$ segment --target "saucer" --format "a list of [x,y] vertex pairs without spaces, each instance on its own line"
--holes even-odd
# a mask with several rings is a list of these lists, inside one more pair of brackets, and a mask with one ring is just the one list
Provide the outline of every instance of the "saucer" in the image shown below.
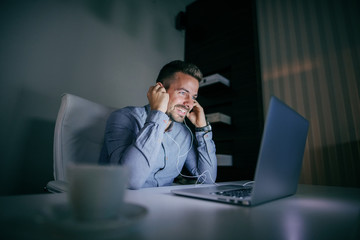
[[101,221],[79,221],[75,219],[68,205],[66,204],[62,204],[54,205],[45,209],[42,214],[39,222],[44,225],[55,235],[63,237],[74,237],[77,239],[81,238],[90,239],[103,239],[117,237],[127,234],[141,218],[143,218],[147,212],[146,208],[135,204],[127,203],[123,203],[124,205],[118,218]]

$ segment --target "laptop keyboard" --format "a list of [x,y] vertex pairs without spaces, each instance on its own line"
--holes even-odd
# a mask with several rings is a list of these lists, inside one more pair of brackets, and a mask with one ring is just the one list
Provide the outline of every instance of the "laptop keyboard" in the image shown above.
[[237,198],[242,198],[247,197],[251,195],[252,188],[250,187],[245,187],[245,188],[230,190],[216,192],[212,193],[217,195],[224,196],[225,196]]

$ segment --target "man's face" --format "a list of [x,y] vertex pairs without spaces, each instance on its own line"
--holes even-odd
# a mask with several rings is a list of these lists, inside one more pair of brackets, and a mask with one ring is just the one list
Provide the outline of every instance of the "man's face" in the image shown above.
[[169,88],[166,90],[169,95],[169,101],[167,110],[166,114],[170,117],[171,120],[178,122],[183,122],[188,112],[191,111],[194,105],[194,101],[197,96],[199,87],[199,83],[197,79],[189,75],[185,74],[181,72],[177,72],[174,76],[174,78],[171,82]]

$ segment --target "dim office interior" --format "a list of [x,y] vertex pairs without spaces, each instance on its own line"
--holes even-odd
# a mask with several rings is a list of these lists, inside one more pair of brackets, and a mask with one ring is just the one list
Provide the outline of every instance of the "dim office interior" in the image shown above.
[[[262,124],[271,94],[277,96],[309,120],[310,126],[299,183],[311,187],[323,186],[347,189],[360,187],[360,67],[360,30],[358,26],[360,3],[354,0],[336,1],[256,0],[234,7],[232,1],[206,1],[199,0],[149,1],[145,0],[103,1],[94,0],[72,1],[26,1],[16,0],[0,2],[0,107],[2,111],[0,119],[0,147],[2,154],[0,165],[0,197],[15,197],[44,193],[43,188],[53,176],[53,142],[55,122],[62,94],[68,92],[117,109],[129,105],[141,106],[147,103],[146,92],[153,83],[161,66],[174,59],[190,60],[199,65],[205,75],[219,73],[226,77],[235,91],[229,105],[225,107],[226,114],[231,115],[239,135],[228,148],[220,149],[228,154],[238,150],[243,142],[252,142],[253,146],[234,153],[232,166],[219,167],[220,177],[227,181],[234,181],[253,176]],[[212,208],[215,204],[181,199],[196,213],[204,213],[207,206]],[[324,209],[336,206],[335,202],[326,206],[315,200],[323,213],[321,221],[332,215]],[[342,215],[344,222],[351,224],[353,219],[359,224],[359,207],[350,220]],[[219,216],[232,215],[233,206],[215,206],[225,211]],[[177,22],[180,12],[195,16],[184,22]],[[344,198],[359,203],[359,192]],[[240,106],[252,106],[252,109],[232,110]],[[241,125],[245,122],[256,122],[256,126]],[[242,177],[233,173],[238,170],[242,172]],[[309,191],[306,187],[301,189],[302,193]],[[200,207],[195,211],[191,204]],[[167,196],[159,202],[166,203]],[[334,195],[326,193],[322,198]],[[189,222],[198,222],[196,217]],[[19,203],[27,202],[18,198]],[[229,12],[221,12],[225,7]],[[249,210],[239,210],[246,214]],[[253,71],[244,73],[243,69]],[[156,199],[151,195],[147,199]],[[356,232],[349,236],[358,236]]]

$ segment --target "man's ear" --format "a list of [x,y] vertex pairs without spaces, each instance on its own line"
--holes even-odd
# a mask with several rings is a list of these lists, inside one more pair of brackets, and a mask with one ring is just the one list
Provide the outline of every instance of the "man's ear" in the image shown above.
[[157,85],[158,83],[161,87],[165,88],[166,92],[168,92],[168,88],[165,87],[161,82],[157,82]]
[[165,88],[161,82],[157,82],[157,84],[161,85],[160,86]]

